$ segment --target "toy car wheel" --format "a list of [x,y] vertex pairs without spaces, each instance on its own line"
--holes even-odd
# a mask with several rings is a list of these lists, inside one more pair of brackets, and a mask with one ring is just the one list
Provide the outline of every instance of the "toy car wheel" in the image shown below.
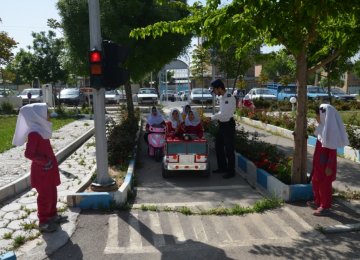
[[162,165],[162,176],[163,178],[167,178],[170,177],[170,172],[169,171],[165,169],[164,165]]
[[158,148],[156,149],[155,150],[155,159],[158,163],[159,162],[162,160],[162,150]]
[[209,177],[211,172],[210,163],[208,163],[207,166],[207,170],[205,170],[202,174],[203,177]]

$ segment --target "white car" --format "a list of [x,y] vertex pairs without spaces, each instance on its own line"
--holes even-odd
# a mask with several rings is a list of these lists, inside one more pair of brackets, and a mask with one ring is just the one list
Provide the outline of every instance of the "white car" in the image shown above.
[[[28,89],[24,89],[20,94],[19,96],[20,98],[21,96],[23,105],[31,103],[42,102],[43,102],[43,94],[41,89],[37,88],[30,88]],[[29,102],[29,98],[30,96],[30,100]]]
[[119,104],[121,99],[120,91],[118,90],[110,90],[105,92],[105,103],[112,103]]
[[264,88],[252,88],[245,97],[251,100],[257,99],[272,100],[277,100],[277,97],[273,94],[272,94],[271,90]]
[[194,90],[193,88],[190,94],[190,102],[193,103],[211,103],[213,99],[213,97],[209,90],[204,88],[195,88]]
[[146,104],[144,103],[151,104],[156,104],[158,101],[158,96],[155,88],[140,88],[138,93],[137,94],[137,100],[138,104]]

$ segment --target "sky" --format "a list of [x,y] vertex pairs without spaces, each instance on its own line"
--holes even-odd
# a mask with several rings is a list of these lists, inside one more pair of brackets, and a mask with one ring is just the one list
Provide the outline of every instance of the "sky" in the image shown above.
[[[60,21],[60,17],[56,8],[56,4],[57,0],[0,0],[0,17],[2,21],[0,24],[0,31],[4,31],[18,43],[17,49],[14,51],[16,52],[21,48],[25,48],[30,45],[32,45],[33,38],[31,35],[32,32],[48,31],[50,29],[47,25],[47,21],[50,17]],[[266,47],[261,50],[266,53],[275,49]],[[196,0],[188,0],[188,4],[192,5]],[[57,36],[62,36],[61,30],[56,31]],[[200,2],[205,3],[205,0],[201,0]],[[230,2],[225,0],[222,3]],[[192,42],[195,44],[196,40]]]
[[[48,31],[50,29],[47,25],[47,19],[52,18],[60,20],[56,7],[56,0],[0,0],[0,17],[2,21],[0,24],[0,31],[4,31],[18,43],[18,48],[16,49],[25,48],[29,45],[32,45],[33,38],[31,35],[32,32]],[[58,36],[62,35],[60,31],[55,31]]]

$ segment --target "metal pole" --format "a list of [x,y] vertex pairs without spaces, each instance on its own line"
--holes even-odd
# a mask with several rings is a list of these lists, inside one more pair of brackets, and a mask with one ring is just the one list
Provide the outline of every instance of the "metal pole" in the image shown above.
[[[212,108],[212,113],[214,116],[215,112],[215,94],[213,95]],[[215,79],[215,70],[214,61],[212,64],[212,81],[216,80]]]
[[168,91],[167,76],[167,70],[165,70],[165,85],[166,89],[165,87],[166,91],[166,101],[168,104]]
[[[94,186],[109,186],[114,184],[116,182],[109,177],[108,170],[107,143],[105,124],[105,88],[98,89],[94,89],[93,93],[95,129],[96,149],[97,172],[97,176],[96,183],[93,183]],[[101,36],[99,0],[88,0],[89,10],[90,43],[90,49],[96,48],[97,50],[101,50]]]

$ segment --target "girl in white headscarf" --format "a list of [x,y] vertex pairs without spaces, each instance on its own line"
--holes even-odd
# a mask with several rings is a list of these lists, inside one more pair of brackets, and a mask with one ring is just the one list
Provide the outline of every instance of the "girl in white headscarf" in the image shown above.
[[199,137],[197,138],[202,138],[204,133],[204,129],[203,128],[199,117],[196,111],[191,110],[188,113],[185,120],[185,133],[191,134],[195,134]]
[[173,108],[170,113],[170,119],[167,123],[167,136],[170,137],[181,137],[181,136],[183,132],[183,121],[181,117],[179,109]]
[[318,127],[316,128],[315,133],[317,136],[317,141],[313,158],[313,167],[311,177],[314,195],[314,201],[306,203],[310,206],[316,208],[314,215],[317,216],[321,216],[328,213],[332,202],[332,182],[336,179],[337,159],[337,148],[343,147],[349,144],[348,138],[340,115],[334,107],[328,104],[321,104],[320,107],[315,110],[316,114],[316,119],[318,123]]
[[149,127],[152,126],[164,126],[164,128],[166,124],[165,123],[163,116],[160,114],[155,106],[153,106],[149,115],[147,119],[146,130],[146,131],[144,134],[144,139],[146,143],[148,143]]
[[57,215],[57,187],[60,183],[58,164],[49,140],[52,134],[52,124],[48,120],[47,104],[43,103],[35,103],[21,107],[18,117],[15,132],[13,139],[13,145],[20,146],[26,143],[25,157],[32,161],[30,174],[31,186],[37,190],[38,194],[37,200],[39,224],[39,230],[42,232],[54,232],[57,228],[56,223],[60,223],[63,219],[61,216]]

